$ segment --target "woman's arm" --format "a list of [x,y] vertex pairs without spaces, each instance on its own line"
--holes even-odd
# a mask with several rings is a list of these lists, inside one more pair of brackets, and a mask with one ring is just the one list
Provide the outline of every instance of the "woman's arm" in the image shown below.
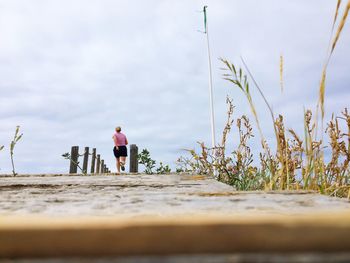
[[128,145],[128,141],[126,137],[125,140],[126,145]]
[[117,139],[115,135],[111,138],[113,138],[114,142],[116,148],[118,148]]

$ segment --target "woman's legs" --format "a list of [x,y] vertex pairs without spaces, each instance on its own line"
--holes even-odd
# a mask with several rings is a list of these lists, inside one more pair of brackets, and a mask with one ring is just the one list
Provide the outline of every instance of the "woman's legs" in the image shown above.
[[120,158],[116,158],[116,162],[117,172],[119,175],[120,171]]
[[120,164],[123,166],[125,166],[126,161],[126,157],[125,156],[121,156],[120,159]]

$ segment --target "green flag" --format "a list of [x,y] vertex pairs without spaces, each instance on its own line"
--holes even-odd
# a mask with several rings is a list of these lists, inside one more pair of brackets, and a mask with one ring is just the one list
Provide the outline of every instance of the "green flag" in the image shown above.
[[207,6],[205,6],[203,7],[204,19],[204,26],[205,28],[204,33],[207,33],[207,17],[206,12]]

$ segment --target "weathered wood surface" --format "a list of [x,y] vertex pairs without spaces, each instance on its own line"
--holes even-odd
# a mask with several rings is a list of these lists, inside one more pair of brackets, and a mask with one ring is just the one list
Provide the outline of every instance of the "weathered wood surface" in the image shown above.
[[85,148],[83,156],[83,166],[82,168],[84,173],[87,173],[88,171],[88,167],[89,151],[89,147],[85,147]]
[[90,172],[91,174],[95,173],[95,169],[96,155],[96,148],[93,148],[92,151],[91,164],[91,168]]
[[149,215],[176,215],[181,214],[185,215],[203,213],[208,214],[212,213],[237,214],[244,212],[256,212],[268,214],[296,214],[314,212],[330,212],[340,210],[350,210],[350,202],[346,199],[332,198],[310,192],[235,192],[232,187],[207,177],[199,176],[157,175],[88,176],[72,176],[24,177],[0,178],[0,214],[36,214],[54,216],[91,216],[113,216],[128,215],[132,216]]
[[100,173],[100,169],[101,163],[100,154],[97,154],[96,167],[96,173],[99,174]]
[[74,256],[102,256],[131,255],[207,253],[226,253],[243,252],[247,253],[258,252],[286,252],[290,253],[311,251],[316,252],[350,252],[350,214],[337,214],[332,216],[323,214],[318,218],[312,218],[306,215],[292,216],[260,216],[252,215],[230,216],[211,216],[155,217],[131,218],[122,217],[98,218],[30,218],[25,219],[6,217],[1,219],[0,230],[0,256],[17,257],[25,256],[35,257],[40,256],[53,257],[65,255]]
[[137,159],[138,153],[138,148],[136,144],[131,144],[130,147],[130,161],[129,170],[131,173],[135,173],[138,172],[138,157]]
[[350,253],[350,204],[348,200],[328,197],[309,192],[236,192],[229,186],[206,177],[198,176],[160,175],[127,175],[123,176],[64,176],[0,178],[0,257],[59,257],[66,256],[95,257],[133,255],[143,255],[253,253],[302,253],[307,252]]
[[71,149],[71,155],[70,153],[71,157],[70,164],[69,173],[77,173],[77,166],[79,154],[79,147],[77,146],[73,146]]

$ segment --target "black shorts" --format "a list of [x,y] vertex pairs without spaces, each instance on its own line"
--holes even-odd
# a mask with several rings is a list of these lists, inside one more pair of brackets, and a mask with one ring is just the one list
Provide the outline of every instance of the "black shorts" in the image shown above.
[[125,146],[119,146],[117,151],[116,147],[113,148],[113,152],[115,157],[117,158],[122,157],[127,157],[127,147]]

